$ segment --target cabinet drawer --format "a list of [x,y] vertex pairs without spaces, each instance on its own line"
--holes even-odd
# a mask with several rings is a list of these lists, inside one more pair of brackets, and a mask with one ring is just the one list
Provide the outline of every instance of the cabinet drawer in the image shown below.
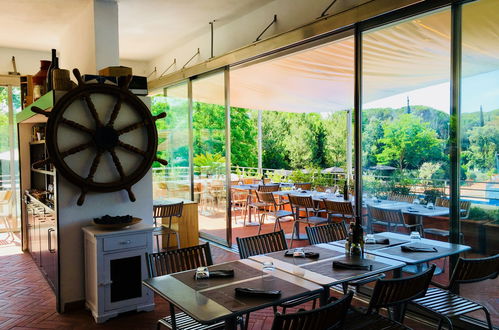
[[103,247],[104,251],[109,251],[123,249],[127,249],[137,247],[146,246],[147,238],[146,233],[129,235],[120,236],[116,237],[104,238],[103,243]]

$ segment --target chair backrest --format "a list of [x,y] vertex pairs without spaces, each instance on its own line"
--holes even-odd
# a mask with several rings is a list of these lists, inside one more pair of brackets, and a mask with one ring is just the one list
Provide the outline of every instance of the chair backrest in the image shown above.
[[351,201],[333,201],[325,199],[323,200],[325,209],[328,213],[335,214],[350,215],[354,216],[354,209]]
[[392,201],[396,201],[412,203],[417,196],[412,195],[408,195],[392,193],[388,195],[387,199]]
[[344,221],[336,223],[331,223],[323,225],[311,227],[305,226],[308,237],[310,244],[317,244],[331,242],[340,240],[345,239],[348,235],[347,227]]
[[292,313],[283,315],[278,312],[275,316],[271,330],[293,330],[312,329],[316,330],[337,329],[341,329],[353,296],[353,292],[351,291],[340,299],[331,302],[317,309],[306,311],[299,311],[296,313]]
[[435,204],[435,206],[445,207],[449,207],[449,199],[444,198],[440,197],[436,197]]
[[402,211],[400,209],[394,210],[379,208],[367,205],[369,219],[381,221],[393,224],[404,224],[404,219]]
[[288,195],[288,196],[292,209],[297,208],[305,208],[303,209],[310,208],[315,208],[315,206],[313,200],[311,196],[290,195]]
[[[460,205],[461,213],[461,219],[467,219],[469,216],[470,209],[471,205],[471,201],[460,201]],[[450,208],[450,200],[446,198],[438,197],[437,197],[435,201],[435,206]]]
[[149,277],[154,277],[187,270],[194,269],[198,267],[209,266],[213,264],[209,243],[207,243],[200,245],[162,252],[146,254],[146,258]]
[[489,257],[472,259],[466,258],[459,258],[453,272],[448,286],[453,289],[461,283],[471,283],[496,278],[499,274],[499,254]]
[[411,300],[421,297],[425,295],[436,267],[433,263],[427,270],[415,275],[403,278],[383,280],[377,280],[368,308],[368,313],[374,312],[378,312],[379,308],[396,306],[395,305],[407,303]]
[[284,250],[288,248],[283,230],[265,234],[242,238],[238,237],[236,239],[241,260],[254,255],[256,255],[274,252]]
[[265,203],[270,204],[275,206],[275,199],[273,193],[271,192],[257,191],[256,193],[259,201]]
[[296,189],[301,188],[303,190],[311,190],[312,186],[312,184],[310,183],[294,183],[294,185]]
[[155,205],[153,207],[153,218],[158,218],[171,217],[175,216],[179,217],[182,215],[183,207],[183,200],[182,202],[173,204]]
[[0,191],[0,203],[7,202],[9,202],[11,198],[12,194],[12,190],[4,190]]
[[259,185],[257,189],[257,191],[264,192],[272,192],[279,191],[280,189],[280,185],[278,184],[272,184],[268,185]]

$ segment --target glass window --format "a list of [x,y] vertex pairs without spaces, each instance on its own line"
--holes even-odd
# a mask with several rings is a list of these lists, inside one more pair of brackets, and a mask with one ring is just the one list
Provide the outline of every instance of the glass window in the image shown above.
[[[499,41],[497,32],[499,28],[499,2],[494,0],[482,0],[463,5],[462,14],[462,82],[461,115],[461,167],[460,202],[462,210],[460,224],[464,244],[472,246],[472,251],[467,253],[467,257],[484,257],[499,253],[499,178],[498,174],[499,162],[499,56]],[[497,297],[497,279],[484,282],[462,285],[461,294],[471,299],[485,304],[491,313],[493,325],[499,323],[499,302],[492,297]],[[482,311],[471,314],[475,317],[484,320],[484,315]]]
[[[450,58],[450,10],[447,9],[406,20],[364,33],[362,48],[363,83],[362,128],[363,186],[367,208],[394,205],[403,212],[404,220],[407,224],[422,224],[424,228],[436,228],[449,230],[450,223],[448,214],[437,213],[432,217],[423,217],[417,214],[417,208],[430,204],[435,205],[448,197],[449,164],[448,145],[449,140]],[[387,231],[386,226],[375,225],[369,228],[375,231]],[[443,260],[438,260],[437,264],[440,268],[439,272],[449,264]],[[429,238],[447,240],[447,237],[425,235]],[[444,282],[447,278],[447,269],[446,274],[435,278]],[[408,228],[400,228],[399,232],[409,232]],[[376,203],[379,198],[383,203]]]
[[189,158],[189,105],[188,98],[187,83],[183,83],[165,89],[165,96],[154,96],[151,100],[151,110],[154,115],[164,111],[168,116],[156,122],[158,133],[158,156],[168,161],[168,166],[162,166],[157,163],[153,165],[153,199],[174,198],[191,199],[190,169]]

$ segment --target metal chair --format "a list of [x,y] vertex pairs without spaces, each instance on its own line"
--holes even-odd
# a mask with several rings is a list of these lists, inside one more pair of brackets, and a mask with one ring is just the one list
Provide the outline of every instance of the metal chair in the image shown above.
[[[193,269],[204,266],[209,266],[213,264],[209,243],[196,246],[156,253],[146,254],[147,267],[149,277],[154,277],[187,270]],[[157,321],[157,330],[162,326],[172,329],[197,329],[202,330],[223,329],[225,325],[223,321],[212,325],[202,325],[183,312],[175,313],[175,309],[174,305],[170,303],[170,316],[165,317]]]
[[[319,217],[318,214],[326,211],[317,208],[311,196],[288,195],[295,222],[293,226],[293,229],[291,237],[291,247],[293,246],[293,242],[296,232],[299,240],[299,223],[303,223],[309,226],[312,225],[316,226],[322,224],[328,223],[329,222],[328,218]],[[302,210],[305,214],[303,217],[301,214]],[[311,217],[310,213],[314,214]]]
[[232,188],[231,189],[231,204],[232,214],[234,218],[234,222],[237,223],[237,212],[239,212],[239,214],[243,219],[243,225],[247,224],[246,223],[247,210],[248,198],[249,193],[245,190],[240,190]]
[[[366,313],[356,311],[348,316],[345,323],[345,329],[368,329],[372,330],[381,329],[410,329],[402,324],[405,314],[407,303],[414,299],[423,297],[426,293],[435,269],[435,265],[431,265],[427,270],[418,274],[408,277],[403,278],[378,280],[374,288]],[[390,308],[398,306],[399,310],[398,322],[393,320]],[[389,319],[379,315],[379,311],[382,308],[387,308]]]
[[396,229],[393,231],[397,231],[401,227],[411,230],[416,229],[423,235],[422,228],[423,230],[422,224],[406,224],[402,211],[400,209],[396,210],[386,209],[382,208],[378,208],[367,204],[368,216],[368,228],[369,232],[373,232],[373,224],[379,225],[386,226],[388,231],[392,231],[392,227]]
[[[159,236],[167,235],[166,249],[169,247],[170,235],[175,234],[177,242],[177,247],[180,248],[180,243],[179,236],[177,231],[172,229],[172,219],[174,216],[178,217],[182,217],[183,206],[183,202],[179,203],[159,205],[153,205],[153,217],[155,228],[153,231],[153,235],[156,239],[157,245],[157,250],[160,251]],[[158,220],[161,220],[163,218],[169,218],[168,227],[163,226],[161,221],[158,226]]]
[[345,222],[347,219],[351,220],[355,220],[355,212],[351,201],[335,201],[323,199],[324,207],[328,215],[328,219],[332,222],[333,217],[341,217]]
[[257,197],[259,202],[267,204],[260,216],[260,220],[259,224],[258,235],[260,234],[262,225],[264,222],[264,218],[270,215],[274,217],[275,219],[274,227],[273,231],[275,232],[278,224],[280,230],[282,230],[280,219],[289,216],[293,216],[293,212],[279,209],[279,205],[276,201],[272,192],[256,191]]
[[453,329],[451,318],[472,312],[480,309],[484,311],[487,320],[488,328],[492,330],[493,327],[488,309],[484,306],[478,303],[453,293],[451,291],[457,290],[460,284],[472,283],[479,282],[484,280],[497,278],[499,271],[499,254],[493,256],[484,258],[470,259],[459,258],[447,287],[437,283],[430,283],[436,287],[430,288],[424,297],[414,300],[412,303],[436,316],[440,319],[438,329],[441,329],[444,321],[449,325],[449,329]]
[[324,330],[343,329],[343,324],[353,296],[353,292],[350,292],[338,300],[330,299],[328,304],[319,308],[308,311],[301,310],[296,313],[284,315],[280,313],[276,313],[271,330],[298,330],[307,329]]
[[[436,228],[424,228],[423,233],[437,236],[449,238],[450,236],[450,231],[448,230]],[[468,219],[471,206],[471,202],[467,201],[460,201],[460,206],[461,212],[460,219]],[[450,204],[449,199],[445,199],[440,197],[436,197],[435,206],[445,207],[449,208]],[[460,236],[460,241],[463,241],[464,237],[463,233],[461,231]],[[449,217],[428,217],[431,218],[449,219]]]

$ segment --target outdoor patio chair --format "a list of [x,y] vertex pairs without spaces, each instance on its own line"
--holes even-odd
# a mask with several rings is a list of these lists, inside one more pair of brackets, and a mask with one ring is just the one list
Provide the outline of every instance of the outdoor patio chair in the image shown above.
[[373,233],[373,225],[379,225],[386,226],[388,231],[392,231],[393,227],[395,232],[398,231],[398,228],[405,228],[412,232],[415,229],[419,231],[422,236],[422,224],[407,224],[405,220],[401,209],[395,210],[390,209],[378,208],[367,204],[368,218],[368,231]]
[[305,329],[324,330],[343,329],[343,324],[353,296],[353,292],[350,292],[337,301],[330,297],[328,304],[319,308],[306,311],[301,309],[296,313],[288,314],[284,315],[280,313],[276,313],[271,330],[300,330]]
[[[166,275],[177,272],[194,269],[198,267],[209,266],[213,264],[209,243],[196,246],[156,253],[146,254],[146,258],[148,274],[149,278]],[[169,329],[198,329],[203,330],[224,329],[225,323],[221,322],[211,325],[202,325],[183,312],[175,313],[175,308],[173,304],[170,304],[170,316],[165,317],[157,321],[157,328],[158,330],[163,326]],[[175,317],[172,319],[171,315]]]
[[[156,239],[157,247],[157,251],[161,251],[159,241],[159,236],[167,235],[166,249],[168,249],[171,235],[176,235],[177,247],[180,248],[180,243],[178,231],[172,228],[172,217],[181,217],[183,209],[183,202],[178,203],[161,205],[153,205],[153,219],[155,227],[153,231],[153,235]],[[163,218],[169,218],[168,225],[167,227],[162,225],[161,220]]]
[[341,217],[343,221],[351,220],[351,221],[355,219],[355,212],[351,201],[335,201],[323,199],[324,207],[328,215],[328,219],[332,222],[334,217],[338,218]]
[[[450,238],[450,231],[445,229],[433,228],[424,228],[422,233],[441,237]],[[467,201],[460,201],[461,216],[460,219],[467,219],[469,215],[471,204],[471,202]],[[449,199],[445,199],[443,198],[437,197],[435,202],[435,206],[445,207],[449,208],[450,204]],[[437,216],[433,217],[426,217],[430,219],[432,218],[436,219],[449,220],[449,217],[441,216]],[[460,242],[463,242],[464,236],[462,232],[460,234]]]
[[249,197],[248,191],[231,188],[231,205],[232,215],[234,218],[234,222],[237,223],[237,214],[239,213],[243,220],[243,225],[246,225],[247,208],[248,200],[248,195]]
[[297,189],[301,188],[299,189],[306,190],[311,190],[312,188],[312,183],[294,183],[295,188]]
[[409,203],[413,203],[414,199],[418,198],[417,197],[416,195],[412,195],[400,194],[392,193],[388,195],[387,200],[394,201],[405,202]]
[[272,192],[256,191],[258,201],[266,204],[266,207],[263,208],[263,212],[260,213],[260,220],[259,224],[258,235],[260,234],[262,226],[264,222],[264,218],[268,217],[269,215],[274,217],[275,219],[274,227],[273,231],[275,232],[278,224],[280,230],[282,230],[282,225],[281,227],[280,219],[288,216],[293,216],[293,212],[280,209],[279,203],[277,203],[274,196]]
[[[407,305],[410,301],[424,296],[426,293],[435,269],[435,265],[431,265],[427,270],[418,274],[403,278],[378,280],[374,288],[366,313],[356,310],[347,316],[344,328],[349,330],[364,329],[376,330],[379,329],[410,329],[402,324],[403,322]],[[388,318],[380,315],[378,311],[382,308],[386,308],[388,313]],[[399,315],[393,316],[392,307],[398,307],[399,311]],[[394,318],[398,319],[396,322]]]
[[[348,235],[347,227],[344,220],[338,223],[330,223],[323,225],[312,227],[306,227],[307,234],[310,244],[315,245],[315,244],[326,243],[345,239]],[[378,274],[354,281],[346,282],[342,284],[342,289],[345,294],[348,290],[348,285],[354,286],[357,292],[359,287],[365,284],[381,279],[385,278],[386,275],[383,273]]]
[[[283,229],[280,231],[243,238],[237,237],[236,239],[240,257],[241,259],[245,259],[251,256],[270,253],[280,251],[287,250],[288,248]],[[283,309],[282,312],[285,313],[286,309],[290,307],[294,307],[313,300],[313,308],[315,308],[316,301],[319,296],[319,294],[309,296],[287,301],[279,305]],[[245,324],[248,325],[249,314],[247,316]],[[273,306],[275,314],[277,311],[277,307]]]
[[[296,233],[299,238],[299,223],[303,223],[309,226],[313,225],[314,226],[327,223],[329,222],[328,218],[318,216],[319,213],[323,213],[326,211],[321,209],[317,208],[311,196],[288,195],[295,222],[293,226],[293,229],[291,237],[291,248],[293,245],[293,241]],[[301,215],[303,211],[304,215]],[[314,215],[309,215],[312,213]]]
[[451,292],[457,290],[460,284],[473,283],[497,278],[499,271],[499,254],[485,258],[469,259],[459,258],[447,287],[437,283],[430,283],[436,287],[429,288],[424,297],[414,300],[412,303],[439,318],[439,324],[438,329],[441,329],[444,321],[448,324],[449,329],[453,329],[452,318],[478,310],[483,310],[486,317],[488,328],[492,330],[493,327],[488,309],[485,306]]
[[280,185],[278,184],[269,184],[267,185],[260,185],[257,187],[257,191],[264,192],[275,192],[280,190]]

